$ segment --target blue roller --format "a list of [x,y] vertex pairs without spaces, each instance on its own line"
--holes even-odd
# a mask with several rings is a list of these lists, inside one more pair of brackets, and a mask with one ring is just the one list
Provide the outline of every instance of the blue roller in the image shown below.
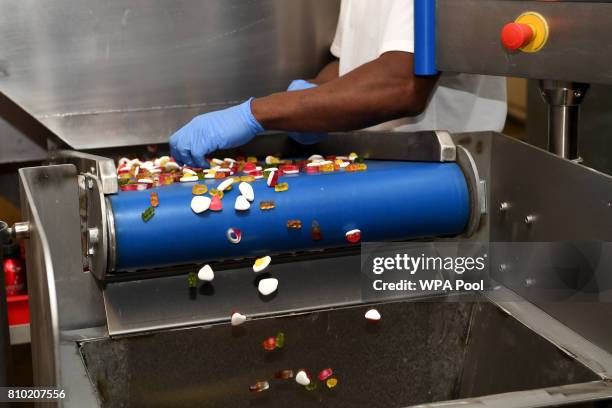
[[435,10],[435,0],[414,0],[414,71],[415,75],[424,76],[432,76],[437,74],[436,63]]
[[[117,257],[116,270],[131,270],[230,258],[252,257],[292,251],[346,246],[345,232],[359,228],[362,232],[362,241],[398,240],[419,237],[453,235],[463,232],[469,220],[469,192],[463,173],[455,163],[389,162],[369,161],[367,171],[351,173],[344,172],[282,176],[280,181],[289,182],[289,191],[277,193],[262,180],[254,182],[255,202],[247,213],[239,213],[234,210],[234,202],[239,193],[236,185],[223,199],[224,210],[220,212],[206,212],[197,216],[190,208],[193,183],[177,184],[146,191],[125,191],[111,197],[112,209],[114,213]],[[149,205],[150,193],[157,190],[160,204],[149,223],[142,222],[141,214]],[[231,227],[240,229],[244,235],[240,244],[229,243],[225,232]],[[323,238],[320,242],[311,238],[311,225],[314,219],[319,223]],[[259,201],[275,201],[276,208],[269,211],[260,211]],[[302,220],[302,230],[289,230],[286,225],[288,220]],[[215,187],[220,181],[206,180],[209,188]]]

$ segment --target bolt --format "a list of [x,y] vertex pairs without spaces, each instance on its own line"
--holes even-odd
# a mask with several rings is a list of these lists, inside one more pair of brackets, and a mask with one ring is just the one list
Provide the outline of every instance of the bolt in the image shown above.
[[506,264],[502,264],[504,263],[500,264],[498,268],[500,272],[503,272],[509,269],[509,266]]
[[88,243],[89,241],[90,245],[94,245],[98,243],[99,241],[99,229],[95,227],[91,227],[93,228],[88,228],[87,233],[88,239]]
[[510,205],[508,202],[502,202],[500,205],[499,210],[503,212],[509,210],[511,206]]
[[535,285],[536,281],[536,279],[534,278],[526,278],[524,281],[524,286],[527,287],[531,287]]
[[88,179],[87,181],[87,185],[90,190],[93,189],[94,185],[93,181],[92,179]]
[[574,95],[576,98],[580,98],[582,95],[583,94],[579,91],[575,91],[574,94]]
[[524,221],[526,225],[531,225],[535,222],[537,217],[534,215],[527,215]]

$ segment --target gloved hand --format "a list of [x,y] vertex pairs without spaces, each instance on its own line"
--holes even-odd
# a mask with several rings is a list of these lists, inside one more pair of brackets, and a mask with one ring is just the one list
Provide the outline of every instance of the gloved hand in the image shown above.
[[[317,143],[323,140],[327,137],[327,133],[312,133],[290,132],[289,135],[291,138],[299,143],[308,145]],[[316,85],[304,80],[298,79],[300,80],[294,80],[288,87],[287,91],[296,91],[314,88],[318,86]]]
[[242,104],[218,111],[208,113],[198,116],[171,136],[169,143],[171,154],[178,163],[200,168],[208,167],[204,157],[217,150],[237,147],[248,142],[259,133],[264,132],[263,128],[253,115],[251,109],[252,98]]

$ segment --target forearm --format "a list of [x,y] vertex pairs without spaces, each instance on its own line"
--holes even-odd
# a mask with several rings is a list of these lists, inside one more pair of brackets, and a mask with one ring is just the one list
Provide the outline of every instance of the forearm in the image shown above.
[[325,66],[314,79],[309,80],[309,82],[313,83],[319,86],[338,78],[339,76],[339,60],[336,59]]
[[415,77],[411,74],[412,54],[395,52],[385,54],[378,59],[355,70],[348,74],[325,83],[317,88],[301,91],[275,94],[253,100],[252,107],[254,116],[266,129],[287,130],[306,132],[323,132],[359,129],[402,117],[416,115],[424,109],[429,95],[436,79]]

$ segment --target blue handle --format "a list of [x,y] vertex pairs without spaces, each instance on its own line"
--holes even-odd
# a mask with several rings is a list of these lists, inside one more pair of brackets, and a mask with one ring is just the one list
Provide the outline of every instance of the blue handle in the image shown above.
[[438,73],[436,68],[435,23],[435,0],[414,0],[414,21],[415,31],[414,35],[415,39],[414,50],[414,71],[415,75],[424,76],[432,76]]
[[[224,208],[221,212],[206,212],[197,216],[190,208],[193,183],[176,184],[146,191],[126,191],[110,197],[115,221],[117,253],[117,270],[129,270],[228,258],[252,257],[293,251],[335,247],[348,245],[344,234],[349,230],[361,229],[363,241],[399,240],[418,237],[455,235],[463,232],[469,217],[469,193],[463,173],[456,163],[391,162],[369,161],[367,171],[351,173],[344,172],[282,176],[280,181],[289,183],[289,191],[277,193],[262,180],[254,182],[255,201],[248,213],[238,213],[233,209],[238,190],[236,185],[222,200]],[[158,191],[159,205],[152,219],[146,223],[142,221],[141,214],[149,205],[151,191]],[[226,230],[231,227],[241,229],[243,236],[240,244],[232,244],[226,237]],[[319,223],[323,239],[319,241],[312,240],[311,225],[314,220]],[[261,211],[258,203],[262,201],[275,200],[276,208],[269,211]],[[302,230],[288,230],[287,220],[302,220]],[[207,179],[208,188],[215,187],[220,182]]]

